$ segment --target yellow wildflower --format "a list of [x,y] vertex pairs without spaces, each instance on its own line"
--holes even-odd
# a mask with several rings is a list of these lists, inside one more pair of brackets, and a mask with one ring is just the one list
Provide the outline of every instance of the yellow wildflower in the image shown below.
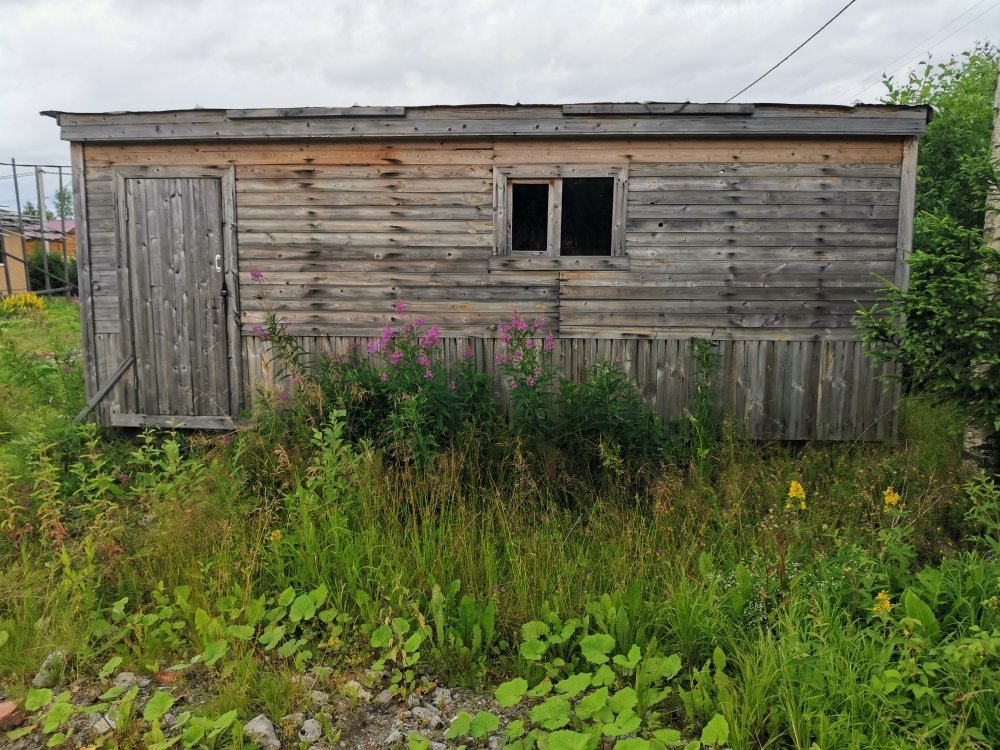
[[806,493],[802,484],[798,480],[793,480],[790,484],[787,497],[786,505],[786,509],[794,509],[797,505],[800,510],[806,510]]
[[878,614],[890,614],[894,606],[891,602],[889,595],[884,589],[875,596],[875,603],[872,609],[873,613]]
[[282,537],[283,535],[280,529],[274,529],[269,536],[271,542],[274,543],[278,542]]
[[885,490],[883,497],[884,503],[884,510],[887,511],[900,507],[901,495],[895,491],[893,487],[891,486]]

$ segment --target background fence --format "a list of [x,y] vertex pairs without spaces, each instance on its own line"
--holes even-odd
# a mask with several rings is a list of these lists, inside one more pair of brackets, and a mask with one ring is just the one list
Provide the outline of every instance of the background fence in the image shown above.
[[77,293],[76,248],[76,227],[69,167],[64,165],[38,164],[20,164],[12,157],[9,162],[0,162],[0,297],[27,291],[43,294],[73,295]]

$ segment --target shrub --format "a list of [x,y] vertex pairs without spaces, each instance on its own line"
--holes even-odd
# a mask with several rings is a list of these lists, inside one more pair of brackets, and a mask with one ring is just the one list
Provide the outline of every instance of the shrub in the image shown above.
[[0,299],[0,314],[11,315],[20,315],[43,310],[45,306],[42,298],[35,294],[30,292],[24,292],[11,295],[7,297]]
[[[74,295],[78,294],[78,271],[76,258],[71,258],[65,263],[61,254],[49,252],[48,257],[49,287],[56,288],[65,286],[68,277],[70,287],[69,294]],[[46,288],[44,250],[37,247],[29,252],[27,266],[31,288],[38,290]]]

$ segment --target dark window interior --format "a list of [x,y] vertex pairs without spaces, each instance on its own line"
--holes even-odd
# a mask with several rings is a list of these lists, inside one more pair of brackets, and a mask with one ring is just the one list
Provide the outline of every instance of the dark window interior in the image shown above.
[[513,251],[546,251],[547,241],[549,189],[548,184],[512,183],[512,216],[511,223],[512,229],[511,246]]
[[614,178],[563,178],[561,240],[560,254],[566,256],[580,256],[611,255]]

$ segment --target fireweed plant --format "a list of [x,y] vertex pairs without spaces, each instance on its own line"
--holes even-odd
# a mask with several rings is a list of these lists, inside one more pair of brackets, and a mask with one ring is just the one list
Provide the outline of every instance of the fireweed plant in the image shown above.
[[514,311],[510,321],[498,324],[502,350],[495,355],[495,361],[503,375],[510,399],[512,425],[518,434],[546,438],[552,438],[555,425],[553,419],[554,393],[552,387],[559,375],[553,361],[552,353],[555,348],[555,339],[551,332],[540,335],[546,320],[539,318],[530,323]]
[[347,412],[352,437],[370,440],[397,458],[406,461],[425,461],[453,442],[468,426],[487,422],[494,416],[486,376],[475,371],[472,349],[466,349],[458,363],[449,370],[443,362],[440,328],[435,325],[428,326],[422,317],[407,317],[405,302],[400,300],[393,305],[399,324],[384,326],[378,339],[369,343],[363,352],[354,347],[348,355],[340,355],[326,361],[321,367],[321,385],[327,398]]

